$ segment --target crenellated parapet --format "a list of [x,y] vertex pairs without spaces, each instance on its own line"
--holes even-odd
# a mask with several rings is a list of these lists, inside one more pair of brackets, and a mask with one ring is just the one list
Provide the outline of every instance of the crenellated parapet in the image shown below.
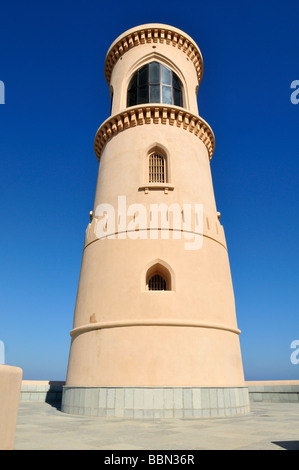
[[202,78],[203,70],[203,62],[201,53],[197,46],[190,37],[179,30],[165,25],[152,24],[145,27],[139,27],[128,31],[114,42],[110,48],[106,56],[105,67],[105,76],[109,85],[113,67],[118,60],[122,57],[124,53],[136,46],[152,43],[154,45],[158,43],[165,44],[177,48],[186,54],[189,60],[193,62],[197,75],[199,84]]
[[96,134],[94,145],[96,156],[100,160],[102,150],[104,146],[113,136],[126,129],[140,125],[155,124],[160,124],[174,126],[190,132],[199,138],[205,145],[208,151],[209,157],[211,160],[215,147],[215,140],[213,132],[208,124],[201,117],[194,115],[182,108],[173,106],[161,105],[147,105],[132,107],[108,119],[101,125]]

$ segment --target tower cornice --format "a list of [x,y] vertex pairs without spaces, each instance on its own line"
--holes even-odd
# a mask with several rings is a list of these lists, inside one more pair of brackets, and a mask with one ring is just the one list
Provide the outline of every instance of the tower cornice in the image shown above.
[[207,123],[200,117],[189,112],[183,108],[171,105],[151,105],[147,104],[142,106],[138,105],[133,107],[128,108],[122,112],[110,117],[101,125],[96,134],[94,144],[94,148],[96,156],[100,160],[102,150],[105,144],[114,136],[126,129],[142,125],[155,124],[160,124],[174,126],[190,132],[199,138],[205,144],[211,161],[215,146],[215,139],[213,131]]
[[146,24],[129,30],[124,33],[115,40],[110,47],[107,53],[105,63],[105,76],[108,84],[110,84],[111,73],[115,64],[123,55],[126,52],[134,47],[145,44],[154,43],[152,44],[158,43],[165,44],[177,48],[186,54],[188,58],[192,61],[196,70],[198,81],[198,85],[201,81],[203,72],[203,62],[202,55],[199,48],[190,36],[178,29],[165,24]]

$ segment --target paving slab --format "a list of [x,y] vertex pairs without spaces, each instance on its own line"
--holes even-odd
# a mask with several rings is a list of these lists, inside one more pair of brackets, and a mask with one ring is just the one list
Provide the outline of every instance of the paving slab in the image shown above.
[[249,414],[232,417],[189,419],[128,419],[79,416],[62,413],[60,409],[47,403],[25,402],[19,405],[18,416],[15,435],[14,450],[121,450],[125,451],[158,450],[299,450],[299,403],[253,403]]

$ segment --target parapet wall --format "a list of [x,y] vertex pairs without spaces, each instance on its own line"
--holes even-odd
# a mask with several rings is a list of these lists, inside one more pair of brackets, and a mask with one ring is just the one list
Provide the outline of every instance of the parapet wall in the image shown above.
[[268,402],[299,403],[299,381],[250,381],[246,382],[247,387],[248,386],[250,402],[252,403],[261,402]]
[[27,380],[23,381],[22,380],[20,399],[21,402],[26,402],[30,401],[41,402],[60,404],[62,399],[62,389],[65,382],[61,381],[34,381]]
[[[250,403],[267,402],[299,403],[299,380],[297,381],[249,381],[244,384],[248,387]],[[22,402],[34,401],[61,404],[63,387],[66,383],[62,381],[23,381],[21,389],[20,400]]]

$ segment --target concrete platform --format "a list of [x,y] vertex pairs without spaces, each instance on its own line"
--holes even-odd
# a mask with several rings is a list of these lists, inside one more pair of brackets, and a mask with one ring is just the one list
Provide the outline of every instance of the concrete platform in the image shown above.
[[251,413],[241,416],[217,418],[183,419],[132,420],[128,419],[78,416],[63,413],[57,408],[47,403],[41,402],[20,403],[15,435],[14,450],[106,450],[108,457],[115,450],[137,451],[142,450],[271,450],[299,450],[299,403],[251,403]]

